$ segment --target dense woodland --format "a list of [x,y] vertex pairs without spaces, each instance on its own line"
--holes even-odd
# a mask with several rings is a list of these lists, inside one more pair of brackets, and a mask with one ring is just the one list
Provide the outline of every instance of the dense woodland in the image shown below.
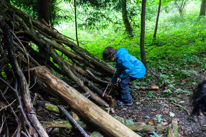
[[[171,137],[184,136],[205,136],[205,120],[204,115],[191,117],[190,114],[193,108],[191,98],[193,91],[201,81],[205,80],[206,58],[205,54],[206,34],[205,18],[206,10],[206,0],[153,0],[149,1],[143,0],[72,0],[0,0],[0,71],[0,136],[4,137],[17,136],[76,136],[110,137],[148,136],[156,137],[165,136]],[[147,73],[145,77],[130,84],[130,88],[134,103],[131,107],[121,107],[116,104],[117,83],[114,88],[107,87],[115,71],[114,63],[109,63],[102,60],[102,52],[108,45],[116,48],[125,47],[133,55],[142,61],[147,68]]]

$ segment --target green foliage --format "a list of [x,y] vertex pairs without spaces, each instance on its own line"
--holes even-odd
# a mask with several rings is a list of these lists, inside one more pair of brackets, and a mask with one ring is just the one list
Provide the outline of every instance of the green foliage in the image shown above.
[[170,100],[174,102],[177,102],[175,98],[176,97],[171,97]]
[[169,89],[167,89],[163,91],[165,93],[162,95],[166,97],[172,94],[173,92]]
[[[197,66],[206,69],[206,58],[205,54],[206,48],[206,31],[205,26],[206,18],[202,17],[198,17],[199,11],[200,1],[190,1],[185,9],[185,13],[183,17],[180,17],[179,12],[171,0],[166,0],[162,1],[162,4],[156,39],[153,39],[153,36],[159,0],[152,0],[147,2],[146,15],[145,45],[144,46],[146,54],[147,70],[146,76],[142,79],[134,81],[133,84],[138,89],[136,85],[141,86],[150,84],[153,85],[157,85],[164,89],[162,93],[163,97],[173,96],[181,94],[189,94],[186,89],[177,88],[177,85],[189,88],[191,87],[190,81],[191,82],[195,81],[190,77],[198,75],[198,71],[194,71],[193,67]],[[95,56],[102,58],[102,52],[108,45],[118,49],[123,47],[128,49],[129,53],[141,60],[140,49],[140,31],[139,27],[140,25],[141,1],[134,1],[134,3],[128,2],[128,12],[132,14],[129,16],[134,32],[134,37],[128,38],[124,31],[124,28],[120,11],[111,8],[116,8],[121,5],[113,1],[109,6],[101,7],[101,11],[96,8],[89,5],[78,7],[78,21],[80,25],[78,32],[79,41],[81,42],[80,46],[86,49]],[[74,20],[68,20],[60,26],[58,26],[58,30],[64,34],[75,39]],[[140,96],[154,97],[153,92]],[[64,9],[69,9],[69,5],[63,4]],[[108,63],[114,67],[115,63]],[[202,75],[206,74],[206,72],[202,70]],[[131,89],[132,92],[137,92],[133,89]],[[68,14],[72,15],[71,10]],[[86,15],[91,14],[91,17]],[[174,100],[176,98],[170,98]],[[106,19],[103,15],[107,17]]]
[[147,97],[153,97],[153,93],[151,92],[150,91],[147,95]]
[[156,115],[157,116],[153,119],[156,120],[158,122],[160,122],[164,120],[163,118],[162,120],[161,116],[163,115],[160,114]]
[[[162,8],[164,12],[160,13],[160,19],[157,34],[156,40],[153,40],[152,37],[155,23],[157,7],[158,1],[153,0],[148,2],[147,3],[148,9],[147,13],[146,24],[145,45],[146,57],[149,67],[162,67],[161,64],[166,64],[177,63],[184,66],[196,62],[200,62],[201,58],[196,55],[199,51],[202,51],[206,50],[205,44],[206,42],[206,31],[204,28],[204,23],[206,19],[197,17],[198,10],[193,9],[196,13],[188,11],[186,12],[191,13],[183,17],[179,17],[178,10],[174,8],[174,5],[168,4],[171,0],[163,1]],[[106,46],[112,46],[116,48],[124,47],[128,49],[130,53],[140,59],[140,49],[139,45],[140,37],[139,35],[140,31],[137,27],[134,32],[135,36],[129,39],[125,35],[124,30],[122,25],[118,24],[115,25],[101,15],[99,9],[98,11],[88,5],[86,7],[78,8],[79,12],[83,14],[82,19],[77,22],[81,23],[86,25],[78,26],[85,29],[92,25],[92,32],[79,31],[79,38],[82,43],[84,43],[83,47],[87,48],[90,52],[100,58],[102,58],[102,52]],[[121,20],[121,13],[115,12],[111,12],[110,7],[106,7],[107,10],[100,11],[107,17],[111,19],[116,22]],[[75,38],[75,31],[67,30],[63,27],[63,33],[71,37],[71,36]],[[88,14],[91,14],[91,23],[95,23],[95,17],[99,23],[91,25],[85,23],[90,20],[86,20]],[[140,21],[139,14],[134,13],[133,20],[138,22]],[[133,7],[132,3],[128,3],[129,7]],[[205,64],[201,64],[202,67],[205,68]],[[137,8],[142,6],[137,4]],[[140,8],[136,10],[140,13]],[[193,5],[199,6],[194,2]],[[163,68],[167,69],[170,65]],[[79,18],[81,16],[78,14]],[[102,29],[95,30],[99,28]]]
[[[50,6],[49,4],[50,11],[50,15],[49,20],[50,18],[50,23],[53,27],[53,25],[57,25],[62,21],[66,19],[71,19],[71,15],[66,15],[69,13],[66,10],[62,9],[60,5],[59,4],[59,0],[50,0],[49,2]],[[10,0],[11,4],[17,7],[31,16],[32,18],[37,19],[38,19],[39,0]]]
[[7,77],[6,73],[2,70],[1,73],[1,75],[5,80]]

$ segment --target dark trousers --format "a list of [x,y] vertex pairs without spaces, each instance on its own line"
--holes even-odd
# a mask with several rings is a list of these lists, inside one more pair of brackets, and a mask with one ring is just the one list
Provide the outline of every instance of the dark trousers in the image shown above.
[[122,100],[122,101],[127,102],[131,102],[132,101],[132,97],[129,90],[129,83],[135,80],[136,80],[136,78],[130,77],[126,77],[125,79],[121,79],[121,82],[119,83],[118,90],[120,92],[120,96]]

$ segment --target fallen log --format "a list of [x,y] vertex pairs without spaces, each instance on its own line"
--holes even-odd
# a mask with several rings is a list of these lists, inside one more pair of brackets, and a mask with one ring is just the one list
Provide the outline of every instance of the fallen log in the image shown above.
[[45,108],[43,109],[45,109],[52,112],[59,113],[60,113],[58,106],[54,105],[44,101],[35,101],[35,104],[33,105],[37,105],[43,107]]
[[162,133],[167,131],[167,127],[163,126],[155,126],[145,125],[131,124],[126,124],[127,127],[134,131],[140,131],[138,132],[142,131],[153,132],[154,131],[158,133]]
[[98,131],[94,131],[94,132],[90,134],[90,137],[104,137],[104,135],[103,135],[99,132]]
[[168,127],[168,132],[167,137],[179,137],[179,132],[178,131],[179,129],[177,124],[175,123],[171,123]]
[[[76,127],[68,121],[40,121],[40,122],[44,128],[61,128],[72,129]],[[84,128],[86,128],[87,125],[82,121],[77,121],[78,124]]]
[[162,133],[167,131],[167,127],[163,126],[156,126],[146,125],[142,125],[142,122],[134,122],[134,124],[125,124],[125,119],[121,117],[117,116],[113,117],[116,119],[127,126],[129,128],[134,131],[138,131],[139,132],[141,131],[152,132],[154,131],[158,133]]
[[160,88],[157,86],[139,86],[129,85],[129,87],[134,89],[141,90],[156,90]]
[[61,99],[69,105],[74,111],[76,113],[83,118],[88,121],[92,123],[98,127],[106,134],[109,136],[116,137],[139,137],[139,135],[134,132],[115,119],[92,102],[82,95],[80,93],[70,86],[63,81],[58,78],[49,70],[45,67],[38,67],[34,68],[34,73],[37,78],[52,92]]

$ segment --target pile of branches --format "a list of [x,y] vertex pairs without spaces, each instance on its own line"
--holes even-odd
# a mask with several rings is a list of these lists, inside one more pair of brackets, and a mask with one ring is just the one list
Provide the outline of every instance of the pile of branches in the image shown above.
[[[33,71],[37,68],[43,66],[53,71],[56,75],[69,84],[75,84],[79,91],[89,94],[91,101],[98,105],[109,107],[107,95],[105,93],[105,98],[102,98],[103,91],[100,87],[105,87],[109,82],[108,77],[112,76],[115,70],[116,69],[106,63],[102,60],[89,53],[88,51],[78,46],[67,37],[58,32],[57,30],[43,22],[43,23],[33,19],[28,15],[5,1],[0,1],[0,6],[1,10],[0,15],[0,67],[1,71],[0,78],[0,102],[1,106],[0,111],[3,121],[0,129],[0,133],[6,134],[10,136],[20,136],[21,133],[27,136],[33,135],[48,136],[46,132],[43,129],[41,124],[37,118],[34,106],[39,99],[44,100],[39,93],[46,91],[50,92],[44,81],[39,80]],[[5,126],[4,122],[8,116],[3,112],[6,112],[9,111],[13,120],[12,124],[17,125],[16,129],[8,128],[9,125]],[[59,98],[57,94],[53,94]]]
[[[109,78],[114,74],[115,68],[90,53],[86,50],[76,45],[71,38],[61,34],[54,28],[45,23],[45,21],[40,22],[32,18],[27,14],[3,0],[0,0],[0,71],[1,69],[0,78],[0,135],[7,136],[39,136],[46,137],[50,135],[55,135],[55,129],[64,128],[74,130],[76,126],[81,132],[81,135],[88,136],[88,133],[94,133],[98,129],[102,130],[101,136],[105,134],[108,136],[127,136],[138,137],[139,135],[132,131],[138,128],[133,126],[129,128],[115,119],[100,107],[105,107],[109,110],[113,110],[114,104],[114,99],[104,92],[110,82]],[[73,124],[67,121],[49,121],[58,119],[66,119],[66,116]],[[153,131],[158,128],[145,127]],[[83,130],[89,127],[86,132]],[[65,114],[63,118],[61,113]],[[72,132],[66,134],[66,137]],[[141,131],[142,127],[138,129]],[[84,119],[84,121],[78,119]]]

